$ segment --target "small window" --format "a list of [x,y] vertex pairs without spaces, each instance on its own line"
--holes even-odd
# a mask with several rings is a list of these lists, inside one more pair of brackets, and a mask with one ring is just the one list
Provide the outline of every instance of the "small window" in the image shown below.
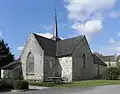
[[86,57],[84,53],[82,57],[83,63],[83,68],[86,68]]

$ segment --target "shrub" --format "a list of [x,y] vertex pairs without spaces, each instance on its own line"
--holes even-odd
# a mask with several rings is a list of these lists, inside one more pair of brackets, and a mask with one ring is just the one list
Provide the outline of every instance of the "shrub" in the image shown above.
[[47,87],[53,87],[57,84],[53,83],[47,83],[45,82],[41,83],[29,82],[30,85],[40,86]]
[[110,67],[110,69],[109,67],[105,73],[105,79],[110,80],[118,80],[120,76],[120,69],[116,67]]
[[14,83],[14,89],[18,89],[23,90],[24,89],[28,89],[29,87],[28,81],[22,80],[15,80]]
[[11,83],[6,80],[1,80],[0,83],[0,90],[9,90],[13,89],[13,87],[12,83]]
[[21,81],[20,85],[21,89],[28,89],[29,87],[28,81],[22,80]]

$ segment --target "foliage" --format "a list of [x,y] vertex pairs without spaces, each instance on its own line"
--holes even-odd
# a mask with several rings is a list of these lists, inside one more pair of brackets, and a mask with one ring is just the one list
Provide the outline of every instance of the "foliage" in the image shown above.
[[36,82],[29,82],[30,85],[40,86],[49,87],[53,87],[57,84],[53,83],[47,82],[42,83]]
[[120,76],[120,68],[114,67],[110,67],[110,69],[109,67],[105,73],[105,79],[110,80],[118,80]]
[[29,86],[28,81],[22,80],[15,80],[14,83],[14,89],[18,89],[22,90],[25,89],[29,89]]
[[4,80],[4,79],[0,81],[0,90],[9,90],[13,89],[13,87],[12,83],[7,80]]
[[8,64],[13,61],[14,61],[14,55],[10,52],[10,48],[9,48],[7,43],[4,42],[4,40],[0,40],[0,67],[4,67],[3,66]]
[[18,89],[18,90],[29,89],[29,86],[28,81],[22,80],[17,80],[7,79],[4,79],[0,80],[0,90],[5,90]]

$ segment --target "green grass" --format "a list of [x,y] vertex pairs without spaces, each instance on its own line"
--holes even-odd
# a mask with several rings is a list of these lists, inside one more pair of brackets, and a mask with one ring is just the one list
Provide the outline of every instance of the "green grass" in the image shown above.
[[120,84],[120,80],[89,80],[87,81],[78,81],[70,83],[62,84],[46,83],[29,83],[32,85],[42,86],[51,87],[70,87],[68,88],[77,87],[89,87],[98,86],[111,85]]

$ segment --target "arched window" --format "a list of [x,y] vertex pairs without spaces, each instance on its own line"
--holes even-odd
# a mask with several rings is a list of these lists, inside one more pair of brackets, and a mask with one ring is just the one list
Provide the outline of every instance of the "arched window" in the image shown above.
[[27,56],[26,65],[26,70],[27,74],[34,74],[34,57],[32,53],[30,51]]
[[84,53],[82,57],[83,63],[83,68],[86,68],[86,57]]

